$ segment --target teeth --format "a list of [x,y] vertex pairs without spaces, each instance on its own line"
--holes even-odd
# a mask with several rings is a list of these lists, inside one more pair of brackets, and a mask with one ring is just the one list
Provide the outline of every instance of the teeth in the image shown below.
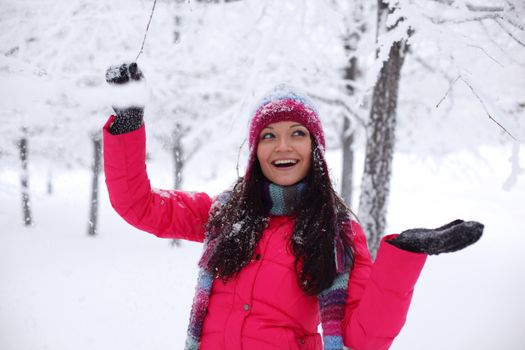
[[295,160],[277,160],[273,162],[275,165],[288,164],[295,164],[298,162]]

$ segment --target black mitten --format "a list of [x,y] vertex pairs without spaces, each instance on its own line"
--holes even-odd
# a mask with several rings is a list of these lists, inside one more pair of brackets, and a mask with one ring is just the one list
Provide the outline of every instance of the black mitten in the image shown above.
[[[115,122],[110,126],[109,131],[112,134],[120,134],[132,131],[140,128],[143,122],[144,107],[138,103],[132,103],[127,106],[113,106],[115,113]],[[120,87],[121,87],[127,84],[131,81],[139,81],[143,79],[143,74],[135,62],[128,64],[123,64],[119,66],[110,66],[107,70],[105,75],[107,83]]]
[[386,241],[401,249],[414,252],[425,253],[431,255],[436,255],[441,253],[458,251],[478,241],[482,235],[484,225],[475,221],[455,220],[436,229],[428,229],[420,228],[410,229],[402,232],[393,239]]

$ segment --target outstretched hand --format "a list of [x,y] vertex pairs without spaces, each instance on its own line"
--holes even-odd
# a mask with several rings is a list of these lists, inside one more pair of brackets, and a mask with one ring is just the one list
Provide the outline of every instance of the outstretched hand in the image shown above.
[[464,221],[458,219],[440,227],[433,229],[416,228],[407,230],[402,232],[393,239],[386,241],[397,247],[408,251],[424,253],[431,255],[436,255],[442,253],[458,251],[474,243],[479,240],[483,233],[484,225],[475,221]]

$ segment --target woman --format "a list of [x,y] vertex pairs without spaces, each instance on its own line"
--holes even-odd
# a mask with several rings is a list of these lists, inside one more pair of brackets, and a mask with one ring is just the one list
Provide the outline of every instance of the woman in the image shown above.
[[[331,184],[324,155],[325,141],[318,114],[307,100],[290,91],[279,91],[262,101],[251,120],[249,137],[250,157],[245,176],[237,180],[233,188],[212,200],[207,194],[152,190],[145,170],[145,135],[142,106],[114,108],[117,116],[111,116],[104,128],[104,160],[106,180],[112,206],[129,224],[164,238],[186,239],[205,243],[185,349],[250,349],[343,349],[343,345],[355,350],[388,349],[404,324],[414,286],[428,255],[459,250],[475,242],[482,234],[483,227],[480,223],[457,220],[435,230],[415,229],[383,237],[375,263],[371,259],[364,234],[351,212],[337,195]],[[131,80],[142,80],[142,74],[135,63],[110,68],[105,76],[110,84],[125,84]],[[320,322],[323,329],[323,339],[317,331]]]

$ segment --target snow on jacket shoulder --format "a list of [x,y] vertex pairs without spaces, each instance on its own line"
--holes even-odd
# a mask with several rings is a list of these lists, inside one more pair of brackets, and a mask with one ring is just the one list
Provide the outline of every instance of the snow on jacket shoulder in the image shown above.
[[145,126],[128,133],[117,135],[110,134],[108,129],[114,119],[113,115],[106,123],[103,129],[104,163],[105,176],[111,204],[118,214],[129,223],[137,228],[151,233],[163,238],[183,239],[200,242],[204,241],[204,227],[208,219],[208,214],[212,201],[206,193],[196,193],[180,191],[157,190],[151,187],[146,171],[145,160],[146,153]]

